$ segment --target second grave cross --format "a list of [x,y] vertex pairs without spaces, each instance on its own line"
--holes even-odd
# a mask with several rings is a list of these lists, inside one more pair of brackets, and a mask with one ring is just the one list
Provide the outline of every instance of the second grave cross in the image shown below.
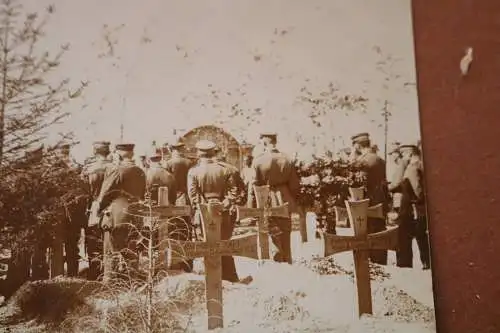
[[262,260],[270,258],[269,249],[269,217],[278,217],[287,218],[289,217],[288,204],[286,203],[283,205],[275,207],[271,207],[269,204],[270,185],[258,186],[253,186],[256,199],[257,208],[237,207],[237,220],[242,220],[248,218],[255,217],[259,218],[257,225],[258,227],[258,240],[260,251],[260,259]]

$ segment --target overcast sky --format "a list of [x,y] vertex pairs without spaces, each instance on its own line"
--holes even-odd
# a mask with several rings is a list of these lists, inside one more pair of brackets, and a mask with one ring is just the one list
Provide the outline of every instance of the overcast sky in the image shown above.
[[[290,151],[296,149],[293,138],[300,132],[306,138],[312,135],[312,126],[304,111],[306,107],[296,102],[303,86],[319,94],[331,81],[346,94],[360,94],[370,99],[368,115],[333,116],[332,136],[346,139],[357,131],[369,131],[378,145],[383,146],[383,130],[377,127],[382,120],[380,108],[384,99],[391,101],[393,114],[390,124],[389,140],[414,141],[419,138],[419,120],[417,96],[414,86],[403,87],[403,82],[415,82],[415,70],[410,0],[178,0],[84,0],[23,0],[27,9],[39,9],[53,3],[56,9],[47,31],[48,37],[42,45],[49,50],[56,50],[59,44],[70,42],[72,47],[64,59],[58,75],[71,78],[75,83],[87,79],[90,83],[82,101],[67,106],[74,113],[63,127],[75,132],[82,143],[74,152],[80,158],[89,153],[91,141],[101,139],[118,140],[120,135],[120,120],[123,116],[125,140],[135,142],[141,151],[154,139],[161,142],[172,139],[172,128],[186,129],[213,122],[218,114],[224,115],[232,104],[239,103],[242,108],[261,108],[264,115],[261,120],[279,133],[283,148]],[[393,67],[393,73],[402,77],[386,91],[381,87],[385,75],[376,70],[376,62],[381,59],[373,49],[376,44],[384,53],[403,59]],[[254,140],[264,125],[239,121],[227,121],[224,127],[238,139]],[[112,56],[104,36],[107,30],[114,45]],[[212,90],[219,90],[216,98],[210,95]]]

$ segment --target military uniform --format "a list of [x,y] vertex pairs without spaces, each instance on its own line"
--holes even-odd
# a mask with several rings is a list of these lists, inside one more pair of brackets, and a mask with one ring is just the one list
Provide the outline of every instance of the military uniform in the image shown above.
[[[176,186],[176,198],[175,205],[180,206],[189,206],[190,202],[188,193],[187,184],[188,172],[194,164],[191,160],[183,156],[182,150],[185,146],[180,138],[176,143],[170,145],[170,148],[163,151],[165,157],[167,152],[170,157],[166,160],[164,164],[167,171],[173,174]],[[191,222],[192,216],[185,216],[180,218],[179,216],[181,225],[176,227],[188,232],[180,234],[182,240],[185,237],[191,238],[194,233]],[[189,271],[192,267],[192,260],[188,260],[183,267]]]
[[[386,177],[386,166],[385,161],[381,158],[369,148],[363,152],[352,160],[351,165],[354,169],[363,174],[365,182],[365,198],[370,200],[370,207],[382,203],[384,216],[386,216],[388,209],[389,193],[388,193]],[[375,218],[368,218],[368,233],[374,233],[386,230],[386,222],[385,218],[381,219]],[[372,262],[383,265],[387,265],[387,250],[370,250],[370,257]],[[352,137],[353,144],[357,144],[369,141],[369,137],[368,133],[361,133]]]
[[[236,185],[229,170],[213,160],[213,152],[215,145],[213,142],[202,140],[195,145],[200,153],[207,154],[207,157],[201,157],[197,165],[191,168],[188,173],[188,179],[187,183],[190,202],[194,205],[211,202],[212,201],[224,203],[224,209],[222,215],[221,240],[229,240],[232,236],[234,227],[229,217],[229,209],[234,199],[234,194],[236,190]],[[222,256],[222,279],[227,281],[234,282],[239,281],[233,257],[231,256]]]
[[176,205],[182,206],[189,205],[189,198],[187,188],[187,177],[189,169],[193,166],[193,162],[187,158],[186,158],[178,151],[185,145],[180,141],[175,144],[171,146],[172,153],[171,158],[167,160],[164,164],[165,169],[173,175],[176,183],[177,194]]
[[85,245],[89,263],[88,279],[93,280],[97,279],[101,272],[100,267],[101,267],[100,258],[103,252],[102,245],[102,233],[99,224],[96,224],[91,220],[97,216],[92,216],[92,204],[97,200],[100,193],[106,172],[111,166],[111,161],[106,158],[109,153],[109,142],[104,141],[93,143],[95,156],[85,165],[81,175],[82,177],[87,183],[89,187],[90,198],[89,211],[89,223],[87,223],[85,230]]
[[[392,191],[399,186],[402,182],[405,170],[408,163],[400,158],[394,159],[393,166],[390,181],[388,185],[389,192],[393,192],[392,208],[393,211],[398,212],[400,207],[401,201],[401,193]],[[400,150],[398,145],[392,149],[389,153],[389,155],[398,154],[399,156]]]
[[[270,185],[270,196],[271,206],[278,206],[288,202],[289,213],[298,213],[297,197],[300,191],[300,180],[293,162],[287,155],[272,147],[254,158],[253,167],[255,171],[255,179],[252,184],[257,186]],[[277,247],[278,251],[274,257],[275,261],[292,263],[291,246],[291,217],[283,218],[271,217],[269,223],[269,228],[273,244]],[[247,205],[251,207],[255,201],[253,187],[249,185]],[[262,134],[261,137],[269,137],[276,138],[276,134],[273,133],[269,134]]]
[[[137,231],[143,224],[142,218],[135,217],[127,212],[131,204],[137,203],[144,198],[146,187],[146,177],[144,171],[130,159],[124,159],[113,167],[108,169],[97,201],[99,206],[98,213],[102,214],[106,211],[102,221],[102,228],[106,231],[110,232],[109,242],[106,236],[104,242],[105,255],[120,252],[129,266],[129,268],[136,268],[138,264],[138,260],[136,250],[136,244],[138,235]],[[134,144],[117,144],[115,150],[123,152],[132,152],[134,148]]]
[[[430,268],[430,249],[426,214],[425,203],[425,196],[422,164],[419,159],[411,159],[404,172],[403,180],[395,190],[402,193],[401,206],[398,219],[400,238],[400,247],[397,253],[397,265],[400,267],[413,267],[412,240],[416,238],[419,249],[421,261],[424,269]],[[405,149],[417,150],[417,146],[411,145],[405,145],[400,148]]]

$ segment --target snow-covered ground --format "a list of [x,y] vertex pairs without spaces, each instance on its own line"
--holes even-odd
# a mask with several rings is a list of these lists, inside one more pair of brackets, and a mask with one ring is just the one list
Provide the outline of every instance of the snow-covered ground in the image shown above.
[[[303,264],[314,260],[315,255],[322,256],[323,247],[321,239],[309,239],[309,243],[301,244],[299,232],[293,232],[293,246],[294,266],[269,261],[261,262],[246,258],[236,257],[237,270],[241,278],[251,274],[255,281],[248,285],[233,284],[224,282],[224,291],[223,298],[225,327],[217,332],[366,332],[435,332],[434,309],[431,272],[422,270],[418,258],[418,250],[415,245],[415,264],[413,269],[403,269],[395,267],[395,252],[389,252],[389,264],[385,267],[378,266],[381,277],[372,282],[373,306],[374,315],[358,319],[357,314],[356,291],[354,281],[348,274],[320,275]],[[200,304],[198,311],[193,317],[190,332],[206,332],[207,316],[204,304]],[[203,285],[204,276],[196,274],[183,274],[171,278],[168,284],[185,285],[192,283]],[[343,269],[352,272],[354,267],[352,253],[346,252],[334,256],[334,263]],[[202,273],[204,263],[200,260],[195,263],[195,273]]]

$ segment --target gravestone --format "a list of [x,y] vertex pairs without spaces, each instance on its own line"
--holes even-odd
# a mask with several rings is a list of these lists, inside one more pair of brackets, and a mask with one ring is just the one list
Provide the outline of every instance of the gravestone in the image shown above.
[[175,241],[170,243],[166,251],[167,265],[170,266],[188,259],[204,258],[206,291],[206,301],[208,316],[208,329],[211,330],[223,327],[223,304],[222,281],[222,256],[240,256],[258,259],[257,242],[257,235],[248,235],[238,236],[228,240],[221,240],[222,211],[223,207],[220,203],[199,204],[202,222],[204,227],[205,241]]
[[324,239],[324,256],[326,257],[338,253],[348,251],[353,251],[355,271],[355,279],[357,288],[358,308],[359,317],[363,314],[372,314],[372,301],[369,262],[369,250],[391,250],[396,251],[398,246],[398,232],[397,227],[377,233],[367,234],[367,220],[369,209],[369,199],[356,201],[346,201],[347,210],[350,222],[354,229],[354,236],[341,236],[325,233],[322,234]]
[[289,218],[288,205],[286,202],[283,206],[271,207],[268,202],[270,188],[268,185],[260,186],[253,186],[253,187],[256,199],[257,208],[250,208],[238,206],[237,209],[237,220],[242,220],[247,218],[256,217],[260,219],[257,223],[258,231],[258,240],[260,251],[260,259],[262,260],[270,258],[269,249],[269,217],[278,217]]

